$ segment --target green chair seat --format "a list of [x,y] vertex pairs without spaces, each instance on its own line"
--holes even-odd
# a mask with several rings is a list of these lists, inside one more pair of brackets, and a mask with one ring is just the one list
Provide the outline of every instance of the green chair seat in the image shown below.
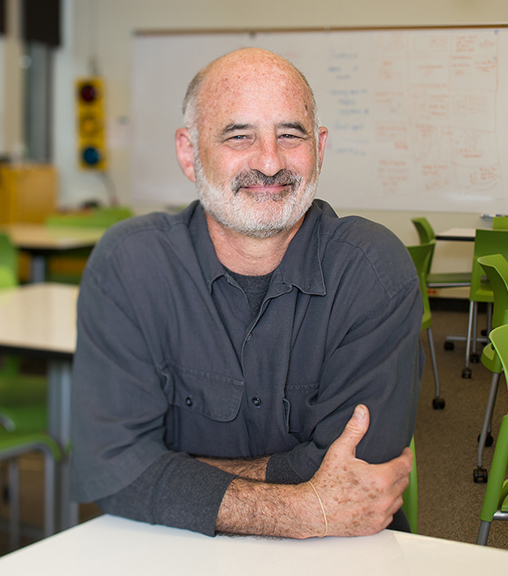
[[32,434],[47,430],[47,410],[46,403],[21,406],[8,406],[0,405],[0,424],[4,427],[7,432],[12,432]]
[[427,276],[427,287],[465,287],[470,286],[471,280],[471,272],[458,272],[456,273],[429,273]]

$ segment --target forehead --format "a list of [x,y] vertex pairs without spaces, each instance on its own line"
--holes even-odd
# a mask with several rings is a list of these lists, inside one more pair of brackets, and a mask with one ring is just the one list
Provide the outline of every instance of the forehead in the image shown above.
[[204,80],[200,90],[199,105],[199,118],[200,130],[213,130],[225,125],[238,122],[256,125],[270,123],[277,124],[282,122],[295,121],[311,127],[313,122],[312,111],[312,100],[309,89],[297,71],[286,62],[265,58],[259,59],[224,61],[213,67]]

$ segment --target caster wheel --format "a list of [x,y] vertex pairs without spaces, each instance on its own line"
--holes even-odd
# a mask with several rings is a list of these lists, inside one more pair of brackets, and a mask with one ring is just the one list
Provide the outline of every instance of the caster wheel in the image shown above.
[[479,363],[480,359],[480,355],[475,353],[476,354],[471,354],[470,359],[471,362],[474,363]]
[[[493,436],[489,433],[488,433],[485,439],[485,447],[490,447],[492,446],[494,441]],[[481,433],[478,437],[478,442],[480,441]]]
[[471,375],[472,375],[471,369],[467,368],[464,368],[462,371],[462,378],[467,379],[471,379]]
[[488,479],[488,471],[482,468],[476,468],[473,473],[473,479],[475,483],[486,483]]
[[453,342],[451,342],[445,341],[444,345],[444,349],[448,351],[453,351],[455,348],[455,346]]
[[434,398],[432,402],[432,405],[435,410],[440,410],[444,409],[445,405],[445,400],[439,397],[435,398]]

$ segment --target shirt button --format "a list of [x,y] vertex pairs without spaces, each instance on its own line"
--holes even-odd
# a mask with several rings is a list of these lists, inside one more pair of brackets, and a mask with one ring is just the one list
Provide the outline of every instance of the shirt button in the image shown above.
[[188,396],[185,400],[186,405],[190,407],[191,406],[193,405],[193,402],[191,398],[189,397]]
[[252,404],[253,402],[254,406],[259,407],[261,404],[261,399],[258,397],[253,397],[252,400]]
[[253,337],[252,333],[249,333],[246,338],[247,343],[248,342],[252,340],[253,338]]

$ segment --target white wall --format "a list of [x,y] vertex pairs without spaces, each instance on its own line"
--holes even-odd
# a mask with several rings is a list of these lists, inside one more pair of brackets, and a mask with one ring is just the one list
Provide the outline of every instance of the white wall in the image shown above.
[[[130,111],[132,36],[136,30],[160,29],[164,30],[226,28],[349,27],[473,24],[500,24],[508,22],[508,2],[503,0],[363,0],[256,0],[81,0],[63,0],[64,16],[64,45],[57,53],[55,83],[55,160],[61,175],[60,199],[62,204],[72,205],[89,198],[107,199],[104,183],[98,175],[81,173],[75,167],[73,82],[76,77],[92,72],[90,60],[95,59],[100,74],[105,78],[107,92],[106,107],[112,147],[110,154],[110,174],[122,203],[129,203],[131,195],[128,122]],[[362,211],[362,214],[386,224],[407,243],[416,242],[416,235],[409,220],[413,213]],[[459,225],[473,227],[483,224],[477,215],[436,213],[427,215],[437,230]],[[470,263],[470,247],[450,245],[441,259],[443,269],[459,269]],[[11,146],[16,128],[3,129],[5,146]],[[4,99],[5,110],[13,96],[7,94]],[[13,125],[21,120],[12,118]]]

